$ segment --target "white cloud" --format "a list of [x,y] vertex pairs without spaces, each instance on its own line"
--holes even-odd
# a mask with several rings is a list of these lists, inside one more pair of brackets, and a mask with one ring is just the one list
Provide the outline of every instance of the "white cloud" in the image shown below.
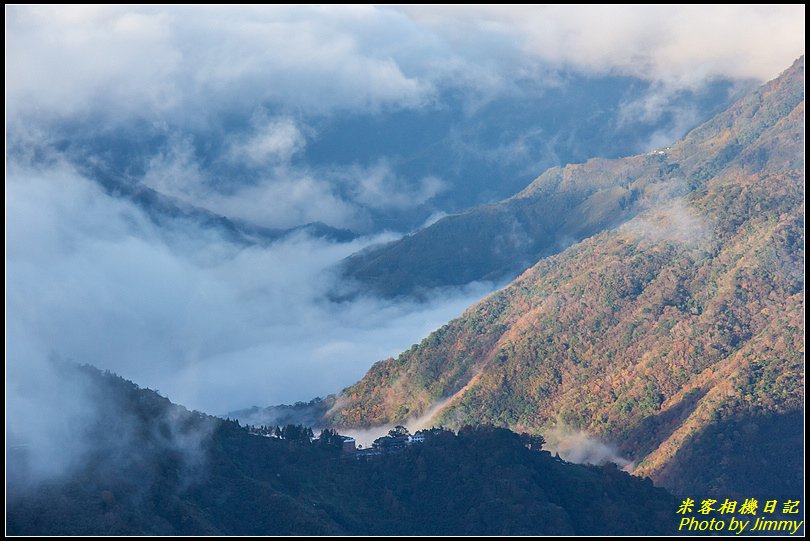
[[[396,157],[377,156],[372,165],[306,167],[292,164],[316,135],[314,119],[330,114],[367,114],[389,109],[442,107],[436,98],[446,89],[463,90],[470,108],[519,87],[517,81],[531,80],[542,86],[560,84],[554,69],[575,69],[590,73],[624,73],[655,81],[645,99],[625,105],[625,120],[647,122],[666,112],[675,116],[666,129],[652,135],[639,150],[665,144],[696,122],[692,110],[668,106],[679,90],[718,76],[770,78],[804,50],[804,6],[431,7],[311,6],[186,8],[161,6],[73,7],[13,6],[6,11],[6,86],[9,144],[19,156],[71,137],[76,125],[87,138],[123,126],[132,131],[137,119],[161,128],[143,137],[174,134],[149,164],[145,182],[159,191],[214,211],[275,228],[315,221],[364,230],[373,212],[399,212],[419,206],[457,184],[428,173],[410,179],[396,172]],[[479,147],[458,133],[457,147],[497,161],[532,163],[532,151],[555,157],[555,136],[540,126],[510,140]],[[77,122],[62,131],[51,128],[54,121]],[[235,175],[222,164],[249,170],[247,175]],[[249,119],[249,126],[227,124],[232,119]],[[209,149],[194,137],[215,141]],[[204,151],[208,160],[203,167],[199,155]]]
[[805,5],[546,5],[542,6],[475,6],[462,8],[425,6],[410,6],[399,8],[445,37],[459,48],[475,43],[484,34],[512,36],[516,45],[527,57],[555,66],[569,66],[588,72],[603,73],[614,72],[688,87],[712,77],[751,78],[763,81],[775,77],[804,51]]
[[305,143],[306,127],[300,128],[290,118],[263,120],[254,130],[245,135],[238,134],[231,137],[225,159],[232,161],[241,158],[260,170],[257,182],[218,184],[215,176],[206,172],[197,160],[191,141],[177,137],[151,160],[143,179],[144,184],[162,193],[226,216],[246,220],[266,227],[283,228],[319,221],[337,227],[363,231],[369,226],[368,210],[410,209],[427,202],[447,188],[446,183],[432,175],[413,180],[398,176],[389,163],[383,159],[373,166],[311,167],[290,164],[290,159]]
[[341,182],[349,186],[349,191],[353,200],[366,207],[374,209],[405,209],[415,207],[428,201],[446,189],[446,184],[440,179],[434,176],[427,176],[413,182],[398,177],[395,171],[387,161],[381,160],[375,165],[368,167],[354,166],[332,170],[331,175]]
[[192,142],[188,138],[175,137],[149,160],[148,167],[142,179],[144,184],[166,195],[194,204],[201,203],[205,196],[211,192],[206,173],[202,169],[196,159]]
[[700,116],[693,104],[689,103],[678,105],[676,98],[678,91],[677,87],[670,87],[665,84],[653,84],[643,95],[621,105],[618,114],[618,124],[623,125],[631,125],[641,123],[655,124],[663,115],[671,115],[672,121],[667,125],[651,134],[647,139],[639,142],[638,152],[645,152],[666,146],[680,138],[690,129],[700,123]]
[[246,220],[265,227],[284,228],[319,221],[338,227],[362,229],[365,224],[363,209],[341,196],[334,184],[309,173],[306,168],[294,168],[287,162],[299,145],[304,145],[302,132],[288,119],[275,119],[262,124],[247,136],[233,135],[225,159],[234,160],[241,157],[262,170],[259,179],[253,183],[217,183],[217,177],[202,167],[195,156],[193,146],[188,139],[176,138],[151,160],[142,180],[144,184],[164,194],[229,217]]
[[204,122],[205,116],[237,107],[249,110],[268,101],[290,109],[326,112],[344,109],[367,111],[387,107],[421,107],[432,102],[439,86],[461,87],[485,93],[512,84],[516,79],[544,79],[549,69],[571,68],[593,73],[617,72],[678,86],[692,86],[712,77],[769,79],[786,67],[804,50],[804,5],[749,6],[555,6],[486,6],[326,7],[294,6],[185,8],[164,6],[90,7],[14,6],[6,11],[6,93],[12,120],[31,114],[68,118],[76,115],[105,114],[108,122],[137,116],[153,119],[169,115],[182,116],[187,123]]
[[157,229],[138,209],[123,201],[106,196],[91,182],[65,167],[42,170],[11,168],[7,184],[7,311],[15,317],[7,330],[8,354],[17,374],[42,367],[51,355],[114,370],[144,386],[155,387],[175,401],[216,414],[248,406],[301,400],[334,392],[358,379],[374,361],[400,352],[458,313],[489,290],[484,286],[437,296],[427,304],[360,299],[334,304],[325,297],[335,283],[327,268],[375,239],[336,244],[299,235],[266,248],[239,249],[194,226],[177,224],[174,229]]
[[592,437],[583,431],[563,426],[556,426],[545,429],[543,434],[546,439],[545,448],[550,452],[559,454],[561,458],[567,461],[580,464],[591,464],[600,465],[610,462],[615,464],[622,468],[628,468],[632,463],[620,455],[616,447]]
[[28,112],[63,118],[114,108],[119,116],[139,115],[145,108],[150,114],[164,112],[178,105],[182,97],[176,77],[184,64],[183,54],[173,43],[173,18],[169,13],[129,11],[125,8],[105,8],[70,6],[18,6],[7,9],[6,30],[6,99],[11,108],[10,118]]
[[307,7],[221,8],[123,7],[101,9],[77,7],[65,8],[19,6],[8,9],[6,23],[7,99],[15,115],[35,114],[64,118],[84,114],[104,114],[112,120],[135,117],[158,118],[168,114],[187,115],[187,122],[199,121],[198,117],[241,105],[251,109],[268,100],[313,111],[328,111],[341,108],[374,109],[388,105],[410,107],[429,101],[433,91],[431,83],[406,74],[394,58],[375,49],[362,49],[359,44],[378,31],[392,15],[372,8],[313,8]]
[[241,218],[263,226],[282,228],[319,221],[326,223],[332,226],[360,230],[365,229],[364,211],[350,200],[345,199],[338,193],[335,185],[327,180],[317,178],[305,171],[282,168],[273,170],[265,180],[256,185],[248,185],[231,194],[219,194],[211,196],[204,202],[204,206],[214,211],[228,216]]
[[233,161],[246,161],[251,164],[257,166],[288,162],[292,156],[301,151],[306,146],[306,139],[302,131],[294,120],[288,117],[274,118],[267,118],[264,113],[254,119],[253,131],[245,135],[239,135],[230,143],[229,156]]
[[625,223],[619,228],[620,232],[634,239],[642,239],[653,243],[668,242],[675,242],[695,247],[699,246],[701,242],[712,239],[714,235],[714,228],[709,220],[697,213],[687,200],[681,197],[674,197],[663,194],[660,198],[649,202],[649,207],[646,211]]

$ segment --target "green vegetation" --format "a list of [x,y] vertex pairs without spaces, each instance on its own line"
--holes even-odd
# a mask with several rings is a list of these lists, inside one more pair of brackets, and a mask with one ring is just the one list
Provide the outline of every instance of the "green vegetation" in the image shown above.
[[[266,535],[297,534],[658,534],[671,532],[676,499],[647,480],[635,478],[611,466],[595,467],[567,464],[538,449],[544,441],[493,427],[465,428],[457,434],[436,428],[423,444],[413,444],[400,453],[359,460],[341,453],[335,441],[309,440],[309,428],[291,425],[279,430],[280,438],[252,434],[236,422],[212,418],[171,404],[168,400],[110,374],[86,367],[80,369],[102,415],[76,438],[92,438],[92,450],[75,469],[40,483],[12,476],[8,488],[7,533],[85,535],[141,534],[192,535],[217,534]],[[25,454],[17,451],[8,455],[8,471],[24,471]]]
[[638,213],[643,207],[645,194],[649,187],[671,180],[678,172],[665,172],[667,166],[655,157],[621,161],[591,160],[584,164],[549,170],[518,195],[495,204],[478,207],[464,213],[446,217],[428,227],[394,242],[370,248],[346,259],[341,267],[345,275],[358,281],[364,289],[391,297],[400,295],[429,296],[431,288],[459,285],[481,280],[497,281],[514,277],[541,258],[557,253],[575,242],[622,223]]
[[472,281],[513,278],[543,258],[560,252],[578,242],[622,224],[664,200],[694,192],[695,197],[708,189],[716,177],[727,178],[733,170],[748,175],[764,172],[783,174],[789,171],[803,171],[803,130],[795,128],[804,122],[803,56],[787,73],[697,128],[672,147],[647,154],[617,160],[593,159],[584,163],[549,169],[518,194],[498,203],[475,208],[463,213],[446,217],[432,225],[394,242],[371,248],[347,258],[342,267],[345,275],[358,281],[364,288],[385,296],[414,295],[418,297],[429,296],[431,288],[466,284]]
[[[749,482],[716,466],[733,463],[747,447],[733,443],[705,452],[713,435],[749,416],[778,419],[789,435],[801,432],[799,411],[803,409],[804,99],[803,57],[784,73],[664,151],[620,160],[600,160],[547,172],[515,198],[501,205],[506,215],[522,204],[548,205],[541,194],[562,189],[615,194],[609,201],[637,201],[643,211],[622,226],[596,234],[535,265],[506,288],[488,297],[399,357],[377,363],[361,381],[341,392],[329,419],[333,426],[364,426],[400,422],[423,413],[442,400],[446,404],[434,421],[453,426],[486,423],[539,433],[549,426],[566,425],[614,441],[636,465],[636,470],[680,491],[738,491]],[[788,436],[791,445],[775,446],[771,457],[784,489],[802,472],[791,466],[802,454],[802,446]],[[563,203],[558,208],[537,208],[559,224],[570,213],[572,224],[587,217]],[[688,481],[676,481],[677,459],[692,456]],[[503,241],[474,239],[485,253],[501,249]],[[745,470],[750,479],[759,479],[762,469],[750,464]],[[753,436],[767,434],[762,423],[754,423]],[[463,237],[452,241],[463,247]]]

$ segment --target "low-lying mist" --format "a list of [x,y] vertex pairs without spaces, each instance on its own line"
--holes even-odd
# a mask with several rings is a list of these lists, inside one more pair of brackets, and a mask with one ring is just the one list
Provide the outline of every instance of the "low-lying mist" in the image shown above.
[[219,232],[185,221],[156,227],[138,206],[104,193],[97,184],[64,165],[27,169],[11,165],[6,183],[7,211],[7,432],[12,450],[26,451],[26,475],[34,479],[51,478],[81,463],[92,443],[80,436],[106,416],[119,417],[88,391],[82,378],[64,376],[54,367],[67,363],[88,364],[114,372],[190,408],[217,415],[250,406],[288,403],[336,392],[360,378],[373,362],[404,350],[487,293],[491,286],[481,284],[438,295],[427,302],[380,300],[364,296],[336,303],[328,297],[340,284],[330,269],[337,261],[371,243],[394,238],[390,233],[339,244],[300,233],[268,246],[236,246],[222,239]]
[[144,386],[156,389],[176,402],[214,414],[251,406],[303,400],[337,391],[358,379],[373,362],[402,351],[491,290],[489,284],[476,285],[435,296],[425,303],[380,300],[363,296],[344,302],[329,301],[328,294],[338,286],[330,266],[370,243],[395,238],[388,233],[341,244],[297,234],[267,247],[237,247],[221,239],[218,233],[189,223],[176,223],[170,228],[156,228],[136,206],[104,194],[95,184],[64,165],[45,169],[10,168],[6,189],[7,208],[7,308],[10,318],[7,343],[11,377],[42,365],[50,356],[109,369]]
[[615,447],[592,436],[581,430],[564,427],[555,427],[544,430],[543,435],[546,440],[545,449],[553,453],[557,453],[563,459],[569,462],[584,464],[602,465],[611,462],[625,469],[631,466],[631,462],[620,455]]
[[344,429],[340,429],[340,433],[350,436],[356,439],[357,444],[366,447],[370,447],[374,440],[387,434],[391,429],[400,424],[408,428],[411,433],[415,433],[420,430],[432,428],[441,424],[435,422],[439,413],[448,403],[450,398],[437,402],[421,415],[415,415],[410,417],[402,423],[389,424],[376,426],[363,429],[358,428]]

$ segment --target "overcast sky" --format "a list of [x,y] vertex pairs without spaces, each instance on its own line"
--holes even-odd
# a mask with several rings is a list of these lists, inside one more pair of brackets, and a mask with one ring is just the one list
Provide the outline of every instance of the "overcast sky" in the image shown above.
[[407,7],[333,6],[209,7],[175,7],[19,6],[6,9],[6,93],[11,121],[28,114],[63,116],[93,113],[119,120],[133,115],[158,120],[164,115],[198,116],[202,111],[273,98],[289,106],[323,110],[425,106],[441,85],[474,86],[478,92],[498,92],[517,77],[536,78],[550,68],[571,67],[588,72],[629,74],[673,85],[691,85],[709,77],[772,79],[804,51],[804,6],[572,6]]

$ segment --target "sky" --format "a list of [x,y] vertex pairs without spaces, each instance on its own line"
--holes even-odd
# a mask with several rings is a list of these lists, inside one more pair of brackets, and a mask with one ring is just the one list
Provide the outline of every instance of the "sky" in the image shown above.
[[[402,113],[440,116],[451,94],[469,115],[506,97],[520,101],[528,88],[543,95],[577,76],[630,78],[643,82],[643,91],[621,108],[626,122],[641,122],[661,114],[675,98],[719,79],[762,82],[776,76],[804,51],[804,5],[784,6],[536,6],[532,7],[332,6],[206,7],[15,6],[6,8],[6,368],[10,424],[35,412],[33,395],[47,401],[56,382],[44,377],[38,392],[31,391],[32,375],[45,373],[50,359],[65,359],[110,369],[191,408],[217,414],[240,408],[298,401],[335,392],[359,379],[372,363],[402,351],[494,289],[498,284],[470,284],[463,289],[437,292],[428,303],[362,297],[336,303],[328,294],[341,287],[333,265],[357,250],[407,233],[407,228],[386,226],[385,217],[423,209],[419,222],[449,210],[436,203],[451,187],[446,171],[410,173],[395,157],[376,156],[366,161],[315,166],[306,160],[331,119],[396,119]],[[360,233],[354,241],[340,243],[299,234],[272,245],[236,246],[218,233],[183,220],[157,226],[137,204],[106,192],[81,164],[112,163],[140,183],[177,200],[262,226],[282,228],[318,221]],[[507,161],[524,150],[521,137],[493,150],[492,162]],[[669,129],[645,144],[662,146],[678,134]],[[695,118],[685,114],[673,130],[682,133]],[[26,397],[16,391],[25,380]]]
[[[119,122],[139,117],[155,120],[172,115],[203,123],[207,112],[274,97],[290,108],[327,111],[380,109],[386,107],[418,108],[428,105],[443,85],[473,86],[480,95],[502,91],[518,78],[532,78],[563,65],[589,72],[634,75],[668,85],[694,85],[709,77],[753,78],[763,81],[774,77],[804,51],[804,6],[557,6],[407,7],[337,6],[204,7],[17,6],[6,9],[6,47],[7,101],[14,106],[8,114],[10,122],[35,114],[61,118],[84,114]],[[291,150],[280,135],[270,153]]]

